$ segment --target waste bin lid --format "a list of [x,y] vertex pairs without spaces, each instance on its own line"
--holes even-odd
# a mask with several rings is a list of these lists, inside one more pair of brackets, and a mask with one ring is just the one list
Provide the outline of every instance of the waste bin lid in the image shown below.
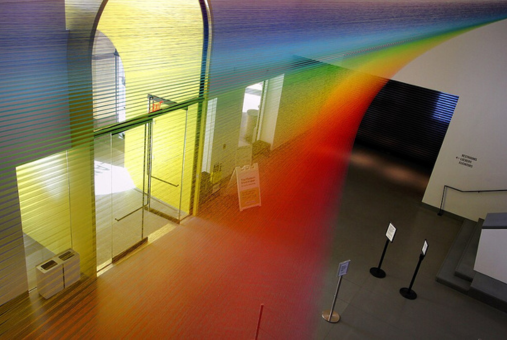
[[60,259],[65,261],[73,257],[75,255],[70,251],[69,251],[65,252],[66,253],[60,255],[59,257]]
[[40,265],[40,267],[44,269],[44,270],[48,270],[56,266],[58,264],[53,260],[51,260],[47,262]]
[[247,114],[250,116],[258,116],[259,111],[255,109],[249,109],[251,110],[247,110]]

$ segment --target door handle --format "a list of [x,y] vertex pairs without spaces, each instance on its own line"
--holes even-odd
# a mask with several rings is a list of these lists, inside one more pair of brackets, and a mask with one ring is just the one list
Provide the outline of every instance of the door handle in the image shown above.
[[175,187],[179,187],[179,184],[174,184],[172,183],[159,178],[152,175],[151,178],[152,176],[152,178],[167,184],[172,186]]

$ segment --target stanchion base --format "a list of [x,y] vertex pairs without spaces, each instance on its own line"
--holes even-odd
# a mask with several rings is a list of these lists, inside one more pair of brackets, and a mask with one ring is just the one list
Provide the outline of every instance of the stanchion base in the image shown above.
[[371,269],[370,267],[370,274],[378,278],[382,278],[386,277],[386,272],[381,269],[376,267],[372,267]]
[[404,297],[411,300],[415,300],[417,297],[417,296],[416,292],[410,289],[410,290],[407,288],[401,288],[400,290],[400,294]]
[[323,319],[327,321],[328,322],[333,323],[337,323],[340,319],[340,315],[336,312],[334,310],[330,320],[329,319],[330,313],[331,311],[329,310],[325,310],[327,311],[323,311],[322,314]]

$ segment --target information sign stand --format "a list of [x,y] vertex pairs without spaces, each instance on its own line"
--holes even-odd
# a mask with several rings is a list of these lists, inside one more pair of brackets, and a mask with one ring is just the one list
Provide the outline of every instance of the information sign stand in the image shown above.
[[393,242],[396,231],[396,228],[390,223],[388,228],[386,234],[387,239],[385,245],[378,267],[374,267],[370,268],[370,273],[374,276],[378,278],[384,278],[386,275],[385,271],[381,269],[381,267],[388,245],[388,244]]
[[428,244],[426,239],[423,245],[422,251],[419,257],[419,260],[417,265],[413,276],[409,286],[408,288],[401,288],[400,290],[400,294],[404,297],[411,300],[416,300],[417,296],[416,292],[412,290],[412,287],[419,269],[420,265],[426,254],[428,248]]
[[342,276],[347,274],[348,268],[350,261],[351,260],[347,260],[347,261],[342,262],[339,264],[338,275],[337,273],[338,279],[339,277],[338,282],[331,309],[323,311],[322,314],[323,319],[331,323],[337,323],[340,319],[340,315],[336,312],[334,310],[337,298],[341,283],[342,277]]
[[239,207],[240,211],[249,208],[257,206],[261,206],[260,184],[258,164],[254,163],[252,166],[246,165],[242,167],[236,167],[231,177],[228,187],[232,187],[232,184],[235,179],[238,193]]

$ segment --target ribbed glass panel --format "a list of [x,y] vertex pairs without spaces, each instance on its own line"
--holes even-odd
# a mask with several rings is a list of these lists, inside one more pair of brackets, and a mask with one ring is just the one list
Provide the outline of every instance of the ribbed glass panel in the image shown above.
[[[430,1],[254,0],[0,0],[0,306],[28,290],[27,272],[36,269],[25,260],[24,234],[30,236],[52,254],[70,246],[80,254],[81,274],[94,278],[98,264],[109,263],[117,253],[113,239],[121,236],[114,223],[135,219],[134,226],[144,231],[127,240],[129,246],[146,235],[147,219],[164,219],[164,208],[174,207],[179,220],[194,213],[198,206],[202,214],[186,221],[207,222],[203,227],[186,229],[194,235],[180,243],[181,256],[173,256],[151,277],[164,283],[179,298],[161,299],[168,314],[153,306],[154,315],[144,316],[171,334],[149,333],[153,338],[247,338],[233,329],[246,331],[252,318],[242,312],[253,308],[251,303],[269,297],[270,333],[276,339],[311,338],[309,313],[315,306],[314,294],[321,291],[321,264],[327,262],[328,241],[333,239],[330,217],[336,216],[336,197],[349,149],[367,106],[390,77],[410,59],[472,28],[507,17],[507,5],[501,2],[477,1]],[[398,145],[400,152],[427,161],[438,149],[448,124],[444,116],[452,111],[452,100],[435,94],[416,95],[402,85],[394,91],[379,94],[377,100],[386,102],[387,113],[372,105],[373,116],[364,118],[365,130],[372,134],[378,132],[383,145]],[[236,195],[225,194],[236,167],[246,165],[255,157],[261,165],[262,208],[239,213]],[[93,333],[94,324],[115,333],[123,331],[123,327],[103,325],[104,318],[75,317],[89,324],[75,326],[96,338],[123,338],[137,334]],[[182,317],[181,310],[195,302],[202,307],[216,306],[217,313],[207,313],[206,323],[197,328],[195,318]],[[60,327],[67,334],[54,334],[31,319],[32,337],[68,338],[74,335],[67,326]],[[246,94],[259,97],[251,114],[242,115]],[[228,315],[242,317],[225,323],[213,318]],[[131,319],[127,324],[141,330],[144,324]],[[98,255],[101,241],[107,242],[103,257]],[[263,82],[262,92],[247,87]],[[294,61],[296,55],[316,62]],[[195,264],[187,254],[201,256]],[[63,319],[41,318],[59,324]],[[69,310],[68,316],[86,316]],[[435,113],[435,106],[449,107]],[[139,313],[137,308],[120,312]],[[417,104],[417,96],[428,97]],[[249,142],[239,147],[239,139]]]

